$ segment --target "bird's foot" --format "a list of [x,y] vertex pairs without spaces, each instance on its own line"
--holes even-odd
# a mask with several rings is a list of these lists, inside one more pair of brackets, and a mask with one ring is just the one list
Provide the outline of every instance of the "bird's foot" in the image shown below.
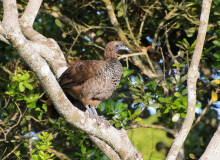
[[95,118],[98,125],[100,125],[101,118],[99,117],[95,108],[93,107],[86,106],[87,109],[89,113],[89,117],[91,118]]
[[110,126],[110,123],[101,116],[98,115],[96,109],[93,107],[86,106],[87,109],[89,113],[90,118],[95,118],[98,125],[101,125],[99,124],[103,123],[107,126]]

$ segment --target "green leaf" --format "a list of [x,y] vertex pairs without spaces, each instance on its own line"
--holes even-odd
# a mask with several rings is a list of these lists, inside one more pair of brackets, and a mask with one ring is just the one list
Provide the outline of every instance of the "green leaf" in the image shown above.
[[103,30],[98,30],[96,33],[97,36],[101,36],[104,32]]
[[188,93],[187,89],[185,89],[182,91],[182,95],[187,95],[187,91]]
[[176,97],[181,97],[181,94],[179,92],[175,92],[174,95]]
[[220,41],[216,40],[215,40],[212,42],[215,46],[220,47]]
[[168,113],[170,110],[171,109],[167,107],[164,111],[163,113]]
[[30,75],[27,73],[23,74],[20,78],[20,80],[24,81],[29,79]]
[[20,92],[24,92],[25,90],[24,84],[25,83],[21,82],[19,84],[19,90]]
[[218,60],[216,61],[220,60],[220,52],[217,52],[212,55]]
[[118,122],[116,123],[115,124],[116,128],[120,128],[121,126],[122,125]]
[[68,33],[63,32],[62,34],[62,38],[66,38],[67,34]]
[[86,153],[86,147],[83,145],[81,145],[81,150],[82,154]]
[[217,30],[215,31],[219,39],[220,37],[220,30]]
[[170,97],[164,98],[160,97],[158,98],[159,102],[165,103],[169,103],[172,99],[172,97]]
[[34,109],[36,110],[34,111],[40,111],[42,110],[38,107]]
[[123,8],[120,8],[117,13],[118,18],[119,17],[122,17],[124,12],[123,13]]
[[137,118],[133,121],[138,122],[142,121],[142,118],[139,117]]
[[58,27],[63,28],[64,26],[62,22],[58,19],[55,19],[55,23]]
[[34,90],[33,89],[32,85],[25,81],[24,83],[23,83],[26,88],[30,90]]
[[131,75],[134,71],[132,70],[130,70],[125,67],[123,67],[123,77],[126,77]]
[[26,105],[28,106],[27,107],[31,109],[35,108],[36,104],[34,103],[30,103]]
[[40,112],[39,116],[38,114],[38,119],[41,120],[42,120],[43,112]]
[[40,157],[41,156],[36,155],[32,155],[32,158],[35,160],[41,160]]
[[195,32],[196,28],[194,27],[189,28],[185,29],[185,31],[187,35],[187,37],[192,37]]
[[24,99],[27,103],[36,102],[39,98],[39,94],[30,94],[29,96],[25,96]]
[[55,6],[53,6],[50,8],[54,11],[59,11],[59,8]]
[[47,106],[48,105],[44,104],[43,103],[42,108],[46,113],[47,109]]

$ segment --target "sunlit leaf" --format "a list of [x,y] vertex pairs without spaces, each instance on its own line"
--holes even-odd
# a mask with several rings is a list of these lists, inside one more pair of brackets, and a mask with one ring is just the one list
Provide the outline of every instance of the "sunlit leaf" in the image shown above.
[[218,47],[220,47],[220,41],[216,40],[214,40],[213,43],[215,45]]
[[63,28],[64,25],[63,24],[59,19],[55,19],[55,23],[58,27]]
[[216,80],[212,80],[211,83],[218,84],[216,85],[220,84],[220,79],[214,79]]
[[24,92],[25,90],[24,83],[20,82],[19,85],[19,90],[20,92]]
[[211,98],[213,102],[216,102],[218,99],[218,94],[214,91],[212,91],[211,94]]

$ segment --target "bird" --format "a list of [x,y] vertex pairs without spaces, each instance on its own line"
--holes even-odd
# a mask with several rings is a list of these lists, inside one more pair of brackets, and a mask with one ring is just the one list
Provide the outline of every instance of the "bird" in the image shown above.
[[117,57],[118,54],[126,53],[130,53],[130,49],[121,41],[112,41],[106,44],[104,51],[104,60],[83,60],[77,61],[67,68],[63,73],[58,80],[59,83],[64,92],[75,99],[79,100],[88,111],[91,116],[97,119],[99,117],[97,113],[96,108],[101,102],[105,101],[111,97],[114,91],[119,85],[122,74],[122,66]]

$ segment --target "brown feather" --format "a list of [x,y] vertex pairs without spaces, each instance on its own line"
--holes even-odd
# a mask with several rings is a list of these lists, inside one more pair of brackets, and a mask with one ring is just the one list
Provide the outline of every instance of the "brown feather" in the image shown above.
[[127,50],[126,46],[120,41],[114,41],[107,44],[105,50],[105,60],[92,60],[76,61],[63,73],[59,79],[59,82],[64,91],[68,94],[82,102],[85,106],[89,105],[95,107],[101,102],[107,100],[112,94],[119,84],[122,73],[122,67],[120,63],[117,59],[117,53],[122,50]]

